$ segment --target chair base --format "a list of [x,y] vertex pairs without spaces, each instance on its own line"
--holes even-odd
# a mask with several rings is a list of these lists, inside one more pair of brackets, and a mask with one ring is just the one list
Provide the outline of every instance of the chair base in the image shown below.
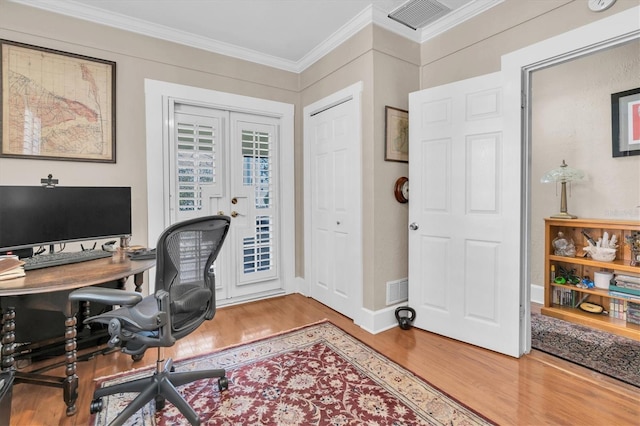
[[228,382],[224,369],[217,369],[182,372],[174,372],[172,359],[168,359],[162,370],[154,372],[152,376],[97,389],[94,393],[94,400],[91,405],[91,413],[93,414],[102,410],[102,397],[119,393],[135,392],[140,394],[109,424],[113,426],[123,425],[126,420],[152,400],[162,403],[160,407],[155,408],[160,411],[164,406],[165,399],[172,403],[185,417],[191,425],[200,425],[200,417],[179,393],[176,387],[202,379],[213,378],[218,378],[218,389],[222,391],[228,389]]

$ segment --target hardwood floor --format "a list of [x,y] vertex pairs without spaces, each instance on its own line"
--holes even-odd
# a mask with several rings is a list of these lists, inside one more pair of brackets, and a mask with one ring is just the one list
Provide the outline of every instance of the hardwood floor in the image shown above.
[[[166,351],[164,355],[179,359],[271,335],[326,318],[385,355],[498,424],[515,425],[569,424],[576,425],[638,425],[640,421],[640,390],[634,387],[537,351],[517,359],[495,353],[416,329],[402,330],[398,327],[373,335],[354,325],[352,321],[310,298],[295,294],[287,296],[218,309],[216,317]],[[80,379],[77,415],[66,417],[61,389],[22,384],[14,386],[11,425],[87,425],[94,378],[155,364],[156,351],[149,350],[142,361],[134,363],[128,355],[114,353],[78,363],[77,373]],[[50,372],[64,375],[62,368]]]

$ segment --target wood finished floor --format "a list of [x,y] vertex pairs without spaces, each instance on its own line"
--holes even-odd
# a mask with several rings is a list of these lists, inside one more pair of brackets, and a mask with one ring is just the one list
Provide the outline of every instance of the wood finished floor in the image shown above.
[[[324,319],[328,319],[351,334],[483,415],[502,425],[640,425],[640,389],[634,387],[537,351],[516,359],[468,345],[414,328],[405,332],[398,327],[373,335],[354,325],[352,321],[310,298],[296,294],[218,309],[215,319],[202,325],[198,330],[166,350],[165,355],[177,359],[205,353],[231,345],[249,341]],[[148,350],[143,360],[134,364],[128,355],[114,353],[78,363],[79,388],[78,413],[72,417],[66,417],[61,389],[24,384],[14,386],[11,425],[87,425],[94,378],[155,364],[156,351]],[[63,375],[63,368],[49,372]]]

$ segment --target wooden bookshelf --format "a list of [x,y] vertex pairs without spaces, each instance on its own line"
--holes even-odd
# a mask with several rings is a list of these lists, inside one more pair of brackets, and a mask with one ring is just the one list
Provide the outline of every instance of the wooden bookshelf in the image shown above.
[[[607,289],[591,288],[581,288],[571,284],[557,284],[551,278],[551,266],[575,270],[575,275],[593,280],[595,271],[626,273],[640,276],[640,266],[631,266],[631,252],[624,242],[626,236],[635,231],[640,231],[640,221],[621,220],[561,219],[545,218],[545,298],[544,305],[541,309],[542,314],[599,329],[640,341],[640,325],[630,323],[620,318],[616,318],[611,314],[595,314],[584,311],[577,307],[580,302],[585,301],[601,305],[608,312],[612,300],[622,300],[640,303],[640,296],[622,296],[611,294]],[[583,248],[589,245],[581,230],[585,230],[595,241],[606,232],[611,236],[617,235],[619,247],[614,261],[610,262],[597,261],[585,255]],[[553,241],[561,231],[566,237],[572,239],[576,249],[576,257],[561,256],[554,254]],[[558,288],[572,290],[573,294],[572,303],[553,303],[553,291]]]

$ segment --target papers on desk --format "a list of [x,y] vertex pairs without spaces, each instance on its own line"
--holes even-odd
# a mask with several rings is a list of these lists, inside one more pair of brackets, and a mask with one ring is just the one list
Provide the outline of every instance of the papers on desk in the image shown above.
[[9,255],[5,256],[0,256],[0,281],[23,277],[25,276],[25,272],[24,267],[25,262],[20,260],[17,256]]

